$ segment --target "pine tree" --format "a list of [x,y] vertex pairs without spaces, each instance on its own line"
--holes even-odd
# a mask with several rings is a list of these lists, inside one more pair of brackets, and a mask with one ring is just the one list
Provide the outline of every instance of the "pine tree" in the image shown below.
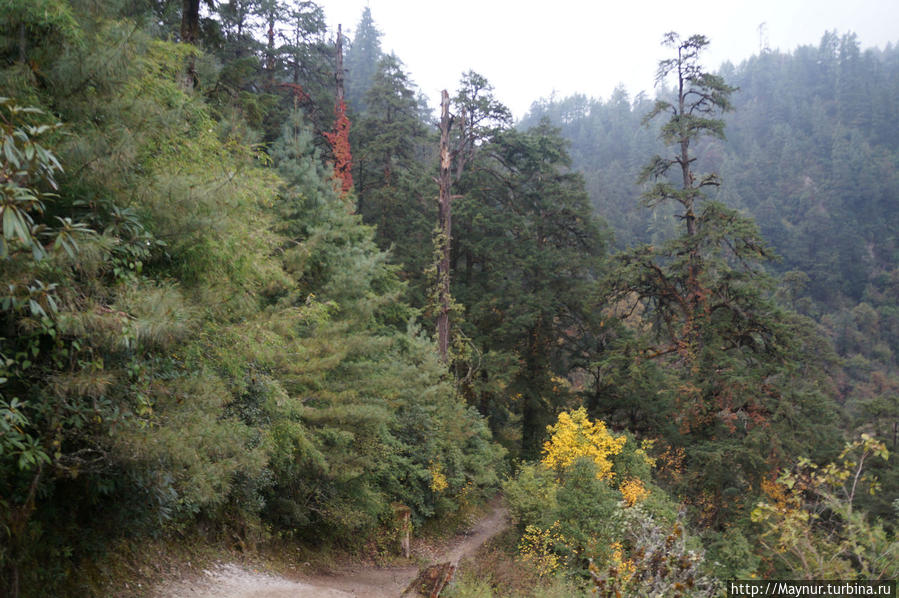
[[[263,366],[277,377],[295,400],[261,406],[275,431],[274,485],[267,491],[266,516],[275,524],[313,538],[346,538],[371,530],[389,509],[389,502],[399,500],[412,507],[416,520],[433,514],[442,493],[457,493],[469,479],[483,485],[493,477],[486,469],[500,455],[487,440],[487,431],[477,415],[466,409],[450,385],[430,343],[414,331],[403,330],[413,313],[400,297],[401,285],[383,252],[374,244],[372,228],[362,224],[358,215],[348,213],[336,190],[328,182],[312,142],[313,136],[300,114],[293,114],[273,150],[273,158],[285,184],[278,206],[286,242],[283,257],[287,268],[297,280],[299,292],[273,318],[281,323],[271,331],[279,337],[276,351],[260,359]],[[301,360],[284,360],[282,353],[303,355]],[[431,482],[436,472],[442,477],[438,491]]]
[[377,29],[372,17],[370,7],[366,6],[363,11],[360,21],[355,31],[352,42],[347,52],[346,67],[348,71],[347,86],[347,101],[351,109],[357,114],[361,114],[367,111],[368,107],[367,93],[372,85],[381,60],[383,56],[380,43],[381,32]]

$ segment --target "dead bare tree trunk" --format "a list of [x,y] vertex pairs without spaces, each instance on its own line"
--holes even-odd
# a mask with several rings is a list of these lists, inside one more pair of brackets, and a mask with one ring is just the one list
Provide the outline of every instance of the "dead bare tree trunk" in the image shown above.
[[440,146],[439,195],[438,202],[440,231],[438,240],[439,258],[437,269],[438,311],[437,320],[438,346],[441,358],[444,362],[448,362],[450,294],[450,260],[451,238],[451,155],[449,145],[449,133],[452,123],[449,113],[449,98],[447,90],[442,90],[441,95]]
[[[335,74],[336,88],[335,119],[333,132],[324,134],[331,144],[334,160],[335,180],[339,181],[340,195],[344,200],[348,200],[349,193],[353,186],[352,173],[352,157],[349,139],[350,122],[346,115],[346,105],[344,99],[344,74],[342,45],[343,41],[341,26],[339,24],[336,43],[336,70]],[[351,214],[353,210],[352,201],[347,201],[347,208]]]
[[341,105],[344,101],[344,78],[343,55],[343,48],[342,25],[338,24],[337,38],[336,43],[336,69],[337,103]]

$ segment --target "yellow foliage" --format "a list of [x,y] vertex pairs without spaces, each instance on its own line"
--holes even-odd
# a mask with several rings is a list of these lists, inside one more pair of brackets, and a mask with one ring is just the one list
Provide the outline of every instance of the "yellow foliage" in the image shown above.
[[433,492],[438,493],[442,492],[449,486],[445,475],[442,469],[442,465],[438,462],[431,461],[428,469],[431,476],[431,482],[430,487]]
[[620,542],[615,542],[611,544],[612,553],[611,560],[611,568],[616,571],[618,580],[622,587],[625,587],[636,571],[636,566],[633,560],[624,558],[623,548]]
[[557,571],[561,563],[561,558],[552,550],[556,544],[565,544],[565,539],[558,531],[559,523],[555,522],[549,529],[542,529],[533,525],[528,525],[519,543],[519,552],[523,561],[531,565],[540,577],[545,577],[551,575]]
[[639,455],[640,455],[647,464],[652,468],[656,466],[656,459],[649,456],[649,454],[653,449],[657,439],[643,439],[641,443],[641,447],[635,451]]
[[647,490],[640,479],[636,478],[630,478],[621,484],[619,489],[626,505],[630,507],[643,500],[649,495],[649,490]]
[[557,376],[552,376],[551,381],[553,385],[551,390],[554,392],[566,392],[570,391],[571,387],[571,383],[567,379]]
[[779,512],[784,513],[791,509],[797,509],[801,507],[800,493],[796,492],[790,492],[786,485],[780,483],[776,480],[766,479],[761,480],[761,489],[765,495],[774,501],[774,504]]
[[859,440],[848,443],[838,460],[820,467],[806,458],[800,458],[794,470],[788,470],[775,480],[762,480],[761,488],[769,500],[759,502],[751,513],[751,521],[764,526],[760,541],[770,556],[783,562],[792,570],[807,578],[847,578],[856,573],[864,579],[884,574],[883,563],[895,562],[896,543],[878,526],[868,523],[863,515],[853,511],[853,500],[863,485],[875,492],[878,486],[876,479],[866,477],[864,466],[867,459],[876,457],[886,460],[889,455],[885,444],[864,433]]
[[676,448],[668,446],[655,460],[658,472],[661,477],[666,478],[674,482],[679,481],[684,470],[685,450],[681,447]]
[[546,427],[552,438],[544,444],[542,463],[552,470],[560,471],[570,466],[578,458],[587,457],[593,460],[597,467],[597,477],[601,479],[609,479],[613,477],[612,464],[609,457],[620,453],[626,441],[626,436],[621,436],[616,438],[611,435],[602,421],[592,422],[587,416],[586,410],[582,407],[574,411],[561,413],[556,424]]

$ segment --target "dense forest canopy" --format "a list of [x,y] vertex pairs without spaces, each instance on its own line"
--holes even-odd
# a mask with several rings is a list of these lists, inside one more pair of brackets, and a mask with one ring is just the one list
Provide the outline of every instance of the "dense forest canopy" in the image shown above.
[[[606,101],[577,96],[540,101],[516,124],[486,77],[462,72],[439,123],[399,57],[382,51],[381,34],[368,7],[350,36],[327,31],[321,6],[298,0],[159,1],[0,0],[0,587],[4,596],[102,595],[111,582],[97,566],[147,537],[176,542],[188,535],[241,548],[286,541],[312,549],[391,552],[396,541],[395,508],[409,509],[415,531],[462,521],[472,506],[502,489],[517,527],[506,557],[526,569],[540,595],[720,595],[726,578],[896,578],[899,475],[893,456],[899,441],[899,131],[899,49],[863,49],[857,36],[826,31],[819,46],[767,52],[716,71],[702,60],[709,38],[668,34],[661,48],[656,98],[617,91]],[[458,595],[512,595],[491,575],[456,585]],[[438,350],[436,323],[442,317],[448,336],[445,353]]]

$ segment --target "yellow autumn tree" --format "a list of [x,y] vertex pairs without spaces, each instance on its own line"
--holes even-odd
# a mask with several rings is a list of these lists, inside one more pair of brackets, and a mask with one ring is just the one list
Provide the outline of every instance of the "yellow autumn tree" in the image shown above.
[[638,478],[630,478],[621,483],[619,490],[622,495],[624,503],[627,507],[631,507],[645,499],[649,494],[649,490],[645,488],[643,482]]
[[544,443],[542,464],[560,473],[581,457],[591,458],[597,467],[597,477],[601,479],[610,479],[615,475],[612,471],[612,463],[609,458],[620,453],[626,441],[626,436],[614,437],[610,434],[602,421],[593,422],[588,418],[585,408],[582,407],[574,411],[561,413],[556,424],[547,427],[551,439]]

